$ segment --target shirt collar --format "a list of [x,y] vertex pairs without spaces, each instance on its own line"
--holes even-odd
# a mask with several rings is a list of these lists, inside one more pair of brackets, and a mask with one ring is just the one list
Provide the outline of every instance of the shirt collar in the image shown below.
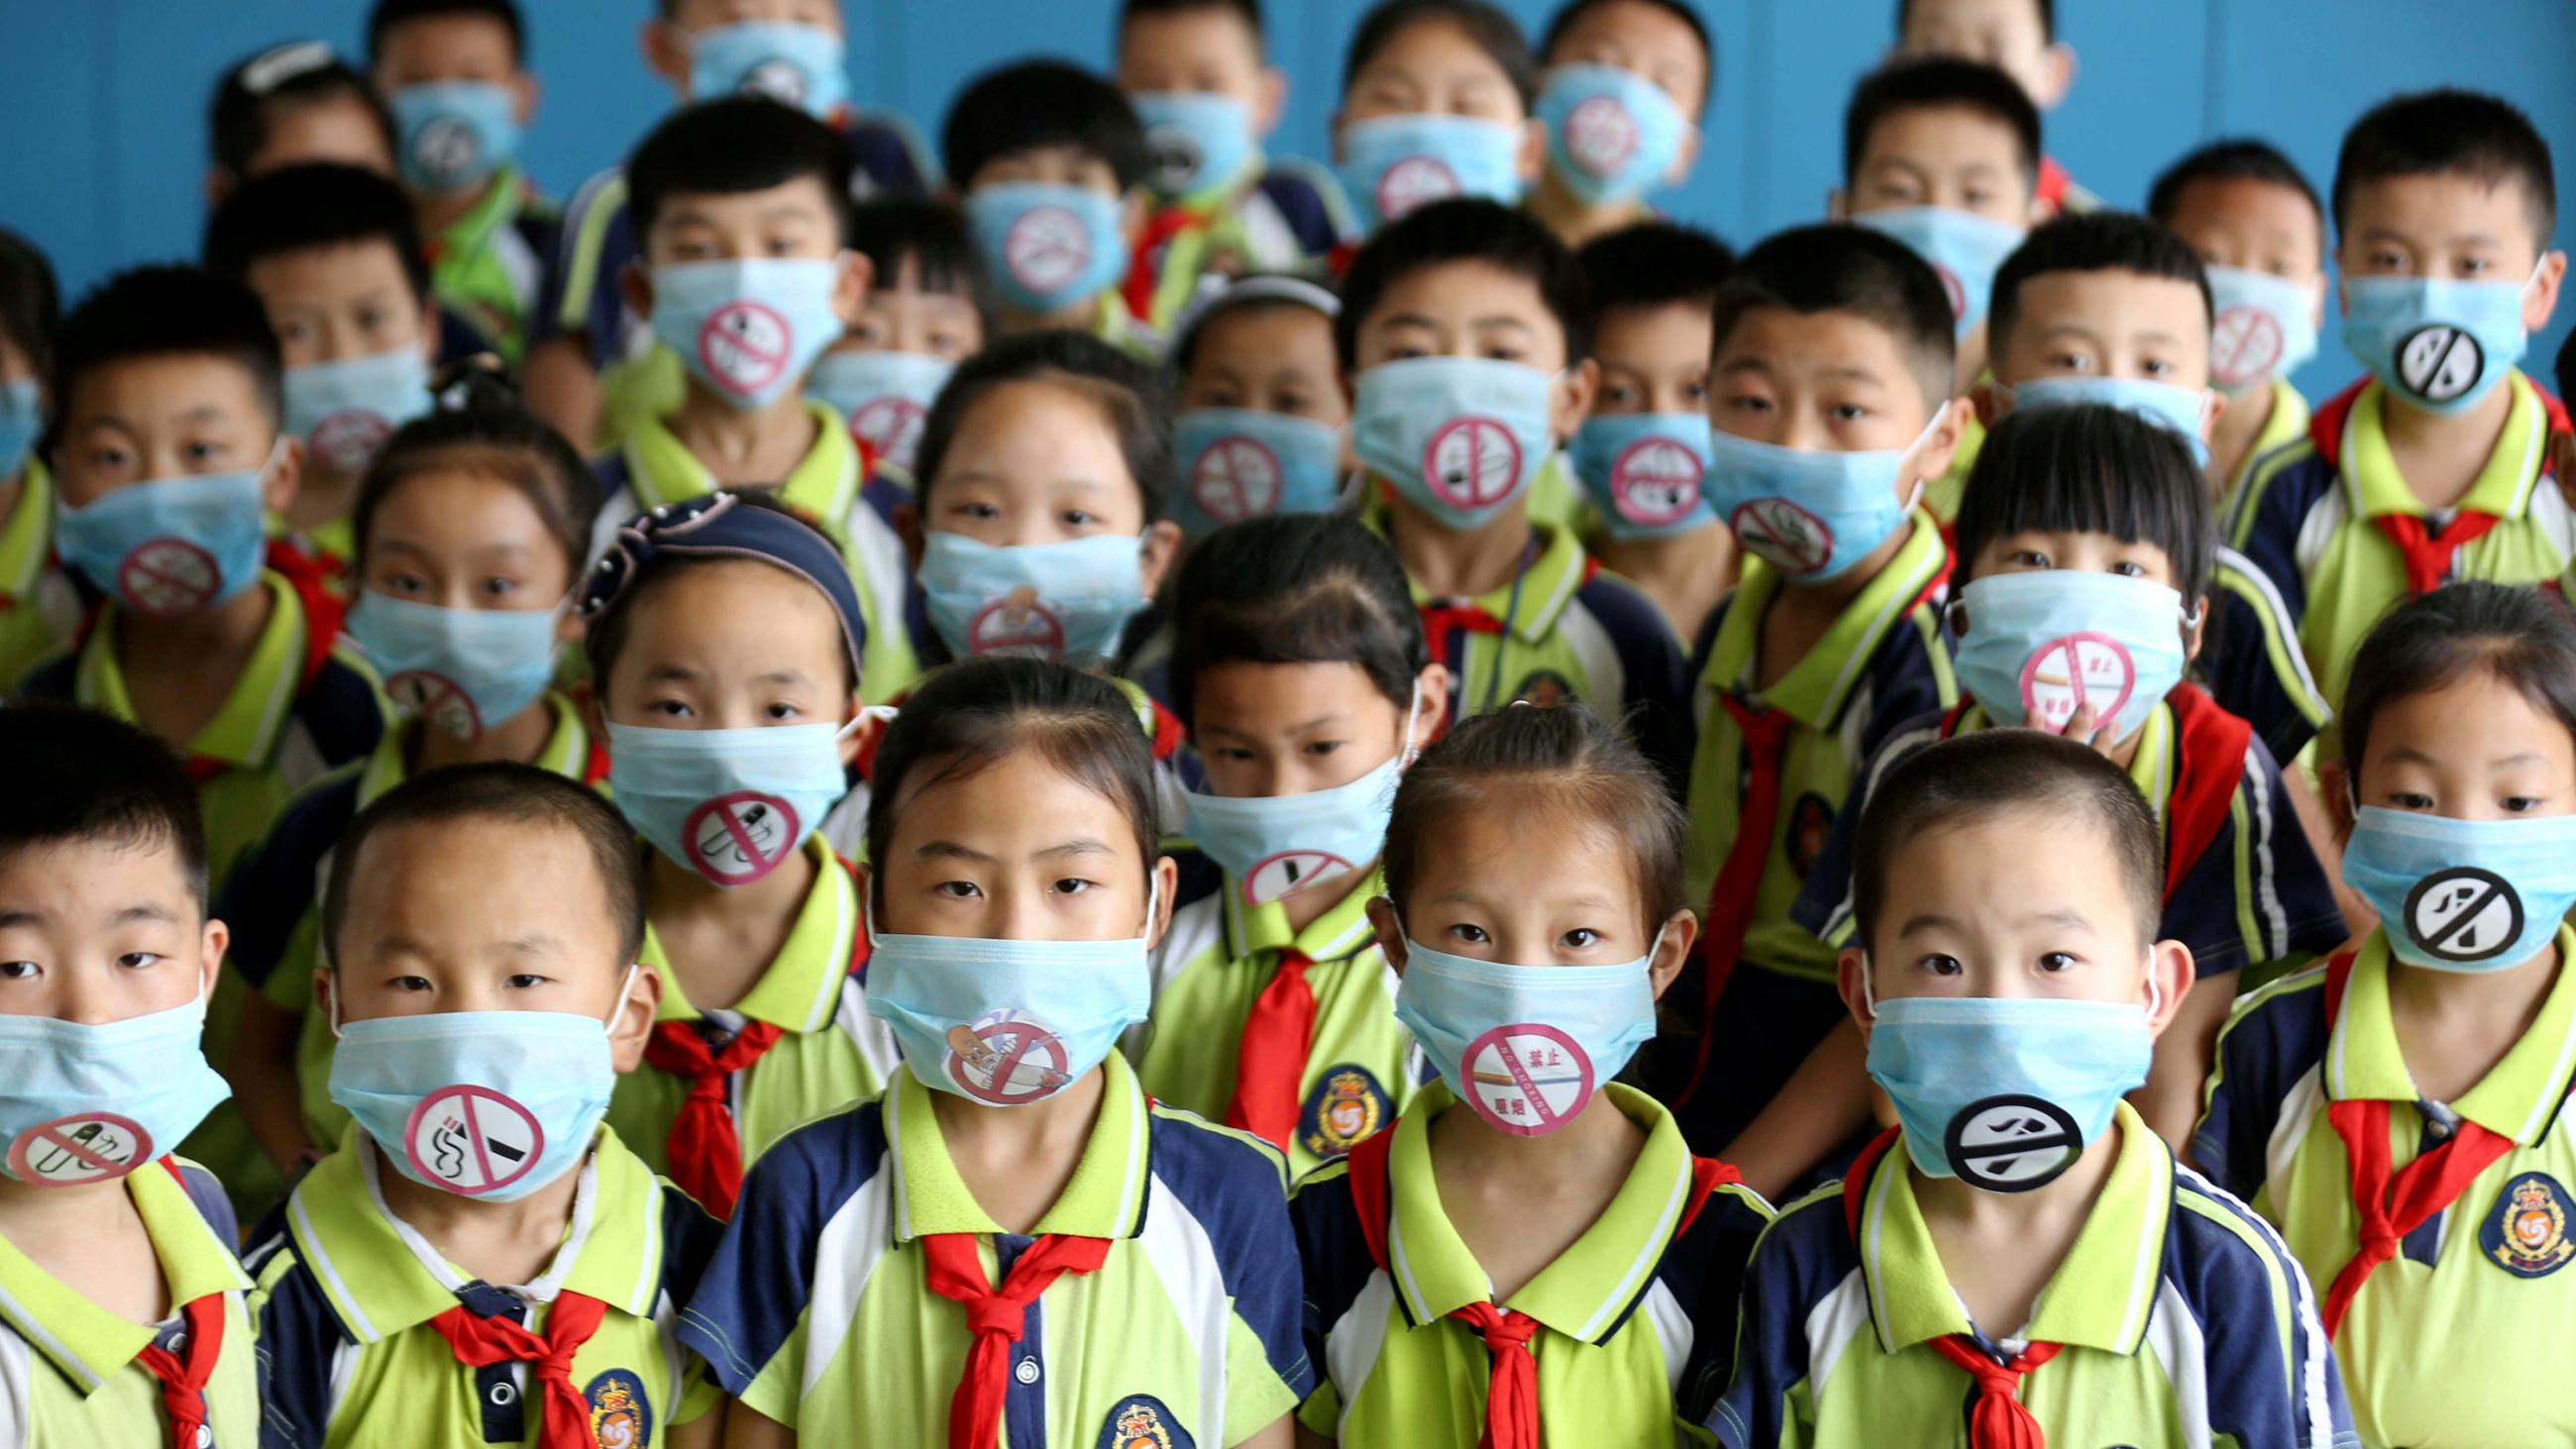
[[525,194],[524,175],[514,163],[497,169],[489,180],[484,194],[471,208],[439,232],[433,242],[442,256],[480,251],[492,236],[518,216]]
[[[532,764],[537,768],[580,782],[589,762],[589,734],[577,707],[564,694],[550,689],[541,697],[553,720],[549,735]],[[410,777],[408,761],[424,722],[414,718],[385,731],[363,768],[358,785],[357,808],[362,809]]]
[[54,504],[52,478],[41,461],[31,456],[23,468],[16,506],[5,519],[0,519],[0,608],[13,601],[26,599],[33,593],[49,559]]
[[[258,584],[268,590],[272,603],[269,617],[234,685],[213,716],[186,745],[188,753],[236,767],[254,767],[267,762],[301,686],[306,623],[301,602],[285,579],[272,571],[263,571]],[[76,701],[129,720],[136,714],[115,655],[114,636],[121,612],[113,602],[104,605],[76,664],[75,695]]]
[[1936,520],[1919,509],[1910,518],[1910,532],[1898,552],[1848,604],[1818,642],[1771,688],[1757,692],[1746,687],[1753,670],[1764,615],[1784,584],[1781,576],[1758,559],[1748,559],[1716,634],[1702,682],[1715,690],[1736,692],[1758,704],[1781,710],[1811,728],[1822,728],[1835,719],[1875,657],[1880,644],[1939,577],[1947,555]]
[[[155,1329],[112,1313],[38,1266],[4,1238],[0,1238],[0,1318],[68,1378],[84,1398],[95,1392],[155,1339]],[[218,1238],[165,1161],[157,1161],[127,1175],[122,1183],[142,1219],[170,1294],[172,1309],[209,1294],[246,1290],[252,1286],[229,1245]]]
[[[2514,400],[2498,442],[2456,508],[2508,519],[2520,519],[2540,478],[2547,453],[2547,412],[2532,384],[2517,370],[2506,376]],[[2384,429],[2384,387],[2374,378],[2363,387],[2345,418],[2340,471],[2353,512],[2360,517],[2423,515],[2427,512],[2398,469]]]
[[[842,984],[849,973],[855,935],[860,929],[860,911],[851,872],[842,865],[819,832],[808,838],[803,848],[816,867],[816,876],[778,953],[732,1010],[799,1035],[825,1030],[835,1018]],[[698,1020],[704,1014],[687,1000],[649,922],[639,959],[661,977],[665,987],[657,1020]]]
[[[1525,644],[1541,644],[1553,634],[1558,620],[1586,578],[1590,563],[1576,534],[1570,529],[1533,521],[1526,565],[1500,587],[1468,602],[1503,623],[1510,634]],[[1417,606],[1446,602],[1409,581],[1411,596]],[[1376,525],[1384,533],[1383,509]],[[1547,467],[1560,466],[1552,458]]]
[[[850,510],[860,484],[859,458],[841,414],[824,402],[807,399],[804,407],[817,428],[815,443],[775,491],[780,501],[836,530]],[[670,432],[664,417],[649,415],[635,420],[621,448],[638,502],[648,508],[666,506],[718,490],[720,486],[702,462]]]
[[[2457,1114],[2527,1147],[2540,1142],[2555,1119],[2576,1068],[2576,969],[2576,930],[2562,924],[2556,939],[2562,965],[2532,1024],[2489,1072],[2450,1106]],[[2422,1099],[2398,1045],[2389,995],[2389,951],[2384,929],[2373,933],[2356,953],[2329,1041],[2323,1076],[2329,1100],[2379,1100],[2414,1104]]]
[[2306,436],[2312,416],[2307,399],[2285,379],[2276,377],[2270,382],[2271,408],[2264,425],[2241,459],[2233,477],[2226,481],[2230,495],[2250,477],[2256,463],[2276,448]]
[[[1150,1169],[1148,1104],[1125,1060],[1114,1050],[1105,1058],[1102,1100],[1087,1143],[1063,1192],[1032,1229],[1031,1236],[1058,1234],[1115,1239],[1138,1236],[1142,1231]],[[947,1233],[1000,1234],[1003,1230],[974,1198],[945,1147],[928,1089],[909,1071],[896,1072],[883,1111],[895,1176],[894,1242],[900,1244],[922,1236]]]
[[1366,916],[1366,902],[1385,891],[1382,874],[1374,867],[1342,888],[1343,896],[1300,931],[1291,931],[1284,902],[1249,904],[1242,899],[1239,878],[1229,873],[1225,881],[1223,910],[1230,958],[1241,961],[1259,953],[1293,949],[1314,962],[1338,961],[1358,953],[1374,941],[1373,929]]

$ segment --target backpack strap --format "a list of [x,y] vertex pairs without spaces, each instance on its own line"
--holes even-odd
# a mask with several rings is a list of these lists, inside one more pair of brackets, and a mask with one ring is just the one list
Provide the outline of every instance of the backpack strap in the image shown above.
[[2168,694],[2177,727],[2177,770],[2166,818],[2168,857],[2163,899],[2169,903],[2182,880],[2211,844],[2229,815],[2231,803],[2243,776],[2251,738],[2251,724],[2219,706],[2197,687],[2184,683]]

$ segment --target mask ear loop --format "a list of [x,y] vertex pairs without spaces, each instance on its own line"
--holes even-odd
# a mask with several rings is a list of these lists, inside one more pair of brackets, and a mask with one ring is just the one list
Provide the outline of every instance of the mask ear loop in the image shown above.
[[1418,675],[1413,684],[1398,753],[1398,773],[1410,767],[1421,753],[1414,745],[1422,692]]
[[1873,964],[1867,951],[1862,951],[1862,981],[1865,1006],[1868,1018],[1874,1022],[1877,1014],[1873,982]]
[[603,1022],[604,1030],[613,1031],[616,1018],[624,1009],[630,999],[632,986],[640,969],[640,961],[630,963],[621,981],[621,985],[608,1015]]

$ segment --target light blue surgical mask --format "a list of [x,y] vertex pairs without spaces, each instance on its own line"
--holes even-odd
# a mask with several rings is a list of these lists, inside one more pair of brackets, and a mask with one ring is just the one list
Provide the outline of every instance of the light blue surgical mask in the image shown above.
[[2148,1026],[2156,1005],[2040,998],[1905,997],[1875,1002],[1866,1069],[1896,1106],[1908,1152],[1921,1172],[1992,1192],[2026,1192],[2046,1185],[2072,1166],[2110,1124],[2120,1097],[2145,1082],[2154,1040]]
[[1192,843],[1224,869],[1247,905],[1265,904],[1361,870],[1380,855],[1398,780],[1413,756],[1409,745],[1419,715],[1420,693],[1418,684],[1410,700],[1401,738],[1408,743],[1373,770],[1343,785],[1299,794],[1240,797],[1184,792],[1188,813],[1187,833]]
[[763,407],[801,386],[812,363],[843,334],[844,325],[833,303],[841,275],[838,259],[755,259],[673,263],[654,266],[652,326],[655,338],[677,355],[686,371],[731,406],[746,410]]
[[399,133],[398,164],[404,182],[415,191],[451,196],[480,186],[514,158],[521,139],[516,93],[507,86],[483,81],[451,81],[417,84],[394,90],[386,99]]
[[2576,815],[2474,821],[2373,806],[2359,807],[2343,856],[2342,877],[2378,914],[2391,951],[2403,962],[2428,969],[2464,973],[2501,971],[2524,964],[2548,947],[2576,900]]
[[1044,183],[1009,183],[980,187],[967,197],[966,213],[989,270],[1006,301],[1031,314],[1061,312],[1096,298],[1126,275],[1129,264],[1119,199],[1087,187]]
[[611,795],[623,816],[665,857],[721,887],[740,887],[762,879],[790,858],[849,787],[839,745],[853,725],[819,724],[699,730],[624,725],[608,723]]
[[1151,92],[1132,95],[1129,100],[1146,132],[1151,163],[1146,182],[1158,197],[1174,203],[1216,199],[1241,182],[1257,158],[1251,110],[1240,99],[1199,92]]
[[1523,495],[1547,462],[1551,446],[1551,405],[1554,377],[1529,366],[1482,358],[1422,357],[1379,364],[1361,373],[1355,385],[1352,448],[1360,463],[1391,481],[1400,494],[1455,532],[1482,527]]
[[1001,654],[1085,664],[1107,661],[1116,654],[1128,622],[1148,603],[1142,577],[1142,539],[1137,535],[1100,534],[1040,545],[993,546],[953,532],[928,532],[917,574],[929,618],[952,655],[962,658]]
[[1676,161],[1691,123],[1663,90],[1645,77],[1621,67],[1593,64],[1569,64],[1551,71],[1535,112],[1547,128],[1550,170],[1575,199],[1588,207],[1636,202],[1661,183]]
[[1996,271],[2027,235],[2023,229],[1971,213],[1944,207],[1920,206],[1870,212],[1852,217],[1853,222],[1899,240],[1931,266],[1951,299],[1958,336],[1965,336],[1984,320]]
[[0,383],[0,480],[16,478],[22,470],[31,452],[34,440],[42,432],[43,420],[40,390],[36,380],[31,377]]
[[369,591],[363,591],[348,610],[344,628],[382,679],[384,695],[398,707],[462,740],[477,740],[487,728],[514,718],[538,701],[554,674],[562,609],[460,609],[428,605]]
[[1294,416],[1247,409],[1209,408],[1184,411],[1175,422],[1175,442],[1182,480],[1175,512],[1185,531],[1193,539],[1230,523],[1282,513],[1316,513],[1331,510],[1338,496],[1342,433],[1339,428]]
[[346,475],[362,473],[395,430],[432,409],[429,361],[416,343],[381,352],[288,368],[283,377],[283,417],[286,432],[303,440],[309,455],[320,465]]
[[2181,681],[2187,661],[2184,632],[2198,624],[2198,610],[2186,613],[2179,592],[2160,583],[2093,570],[2054,569],[1978,576],[1963,586],[1950,608],[1960,633],[1955,665],[1960,680],[1994,723],[2019,726],[2030,709],[2039,709],[2051,729],[2062,730],[2078,708],[2090,704],[2120,742],[2134,737],[2159,702]]
[[956,367],[954,362],[930,355],[889,351],[832,351],[815,360],[805,390],[843,413],[853,434],[867,441],[880,457],[908,473],[913,470],[925,416]]
[[1026,1106],[1052,1097],[1102,1063],[1125,1028],[1148,1018],[1152,991],[1148,942],[1160,886],[1150,875],[1145,925],[1135,937],[1105,941],[1022,940],[881,933],[875,925],[870,891],[867,923],[872,949],[868,965],[867,1003],[870,1014],[888,1023],[911,1073],[923,1085],[996,1107]]
[[758,95],[801,109],[819,119],[830,119],[846,102],[848,86],[844,67],[845,41],[841,32],[803,23],[755,21],[725,25],[697,33],[690,42],[690,99],[701,101],[738,93]]
[[2294,372],[2315,356],[2318,346],[2317,294],[2313,283],[2300,283],[2268,273],[2215,264],[2206,269],[2214,310],[2210,373],[2214,385],[2233,394]]
[[1662,935],[1646,955],[1629,962],[1594,966],[1527,966],[1484,961],[1431,950],[1410,936],[1395,1011],[1458,1098],[1495,1129],[1514,1135],[1540,1136],[1568,1125],[1655,1032],[1655,999],[1649,970]]
[[[333,1004],[334,1049],[327,1087],[330,1100],[347,1110],[399,1172],[424,1186],[486,1201],[515,1201],[559,1179],[585,1159],[617,1082],[606,1020],[577,1013],[511,1010],[424,1013],[341,1022],[335,993]],[[637,970],[629,965],[618,998],[622,1010]]]
[[8,1145],[0,1169],[17,1181],[42,1186],[75,1186],[122,1176],[175,1149],[230,1091],[202,1054],[205,1002],[202,996],[183,1005],[113,1022],[87,1024],[50,1017],[0,1014],[0,1141]]
[[2519,282],[2477,282],[2415,277],[2347,277],[2344,284],[2346,302],[2343,335],[2347,347],[2385,387],[2428,412],[2452,416],[2475,408],[2524,356],[2528,342],[2522,319],[2524,298],[2532,279]]
[[119,487],[79,508],[58,505],[54,536],[55,551],[96,588],[139,615],[172,619],[226,603],[259,578],[266,542],[262,496],[265,468],[169,478]]
[[1577,431],[1568,450],[1569,460],[1584,491],[1613,541],[1636,541],[1681,535],[1719,521],[1704,487],[1712,459],[1711,425],[1705,414],[1642,414],[1608,415],[1596,413]]
[[1459,196],[1517,205],[1524,189],[1518,170],[1522,130],[1509,124],[1442,114],[1411,114],[1357,122],[1343,130],[1339,173],[1364,235],[1431,203]]
[[2115,407],[2168,429],[2189,446],[2199,467],[2207,467],[2210,452],[2202,433],[2212,401],[2211,392],[2147,379],[2051,376],[2034,378],[2002,389],[2018,409],[2092,405]]
[[1728,522],[1742,546],[1788,579],[1813,583],[1833,579],[1862,562],[1906,522],[1922,491],[1919,479],[1909,498],[1899,500],[1893,491],[1905,458],[1921,440],[1905,449],[1851,452],[1797,450],[1747,439],[1712,428],[1710,473],[1705,487],[1710,503]]

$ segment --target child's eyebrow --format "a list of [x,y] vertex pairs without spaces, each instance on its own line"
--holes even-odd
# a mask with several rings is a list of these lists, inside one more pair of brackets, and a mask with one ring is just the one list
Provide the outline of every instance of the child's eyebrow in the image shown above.
[[952,859],[984,864],[997,864],[997,857],[957,842],[940,840],[933,840],[918,846],[913,853],[914,859],[919,861]]
[[505,950],[515,955],[558,955],[564,952],[564,944],[560,939],[548,933],[537,931],[523,934],[504,943]]
[[754,682],[786,684],[801,683],[808,681],[812,676],[800,667],[790,666],[784,668],[768,671],[756,676]]
[[667,663],[655,665],[648,669],[645,678],[647,682],[679,681],[684,682],[693,681],[701,677],[701,672],[688,666]]
[[2094,928],[2089,918],[2083,913],[2070,907],[2061,907],[2032,912],[2027,919],[2040,923],[2091,932]]
[[37,925],[49,919],[48,914],[40,910],[26,909],[0,909],[0,930]]
[[1083,837],[1061,843],[1036,852],[1035,859],[1048,860],[1110,854],[1114,853],[1109,845],[1096,839]]
[[175,923],[178,918],[170,909],[159,903],[146,902],[120,908],[112,918],[112,923],[118,925],[144,921]]
[[1899,930],[1900,938],[1913,936],[1921,933],[1943,928],[1956,929],[1958,923],[1953,918],[1937,913],[1924,913],[1909,918]]
[[1506,327],[1522,331],[1533,331],[1533,324],[1518,315],[1508,314],[1493,314],[1476,319],[1473,325],[1479,329]]

